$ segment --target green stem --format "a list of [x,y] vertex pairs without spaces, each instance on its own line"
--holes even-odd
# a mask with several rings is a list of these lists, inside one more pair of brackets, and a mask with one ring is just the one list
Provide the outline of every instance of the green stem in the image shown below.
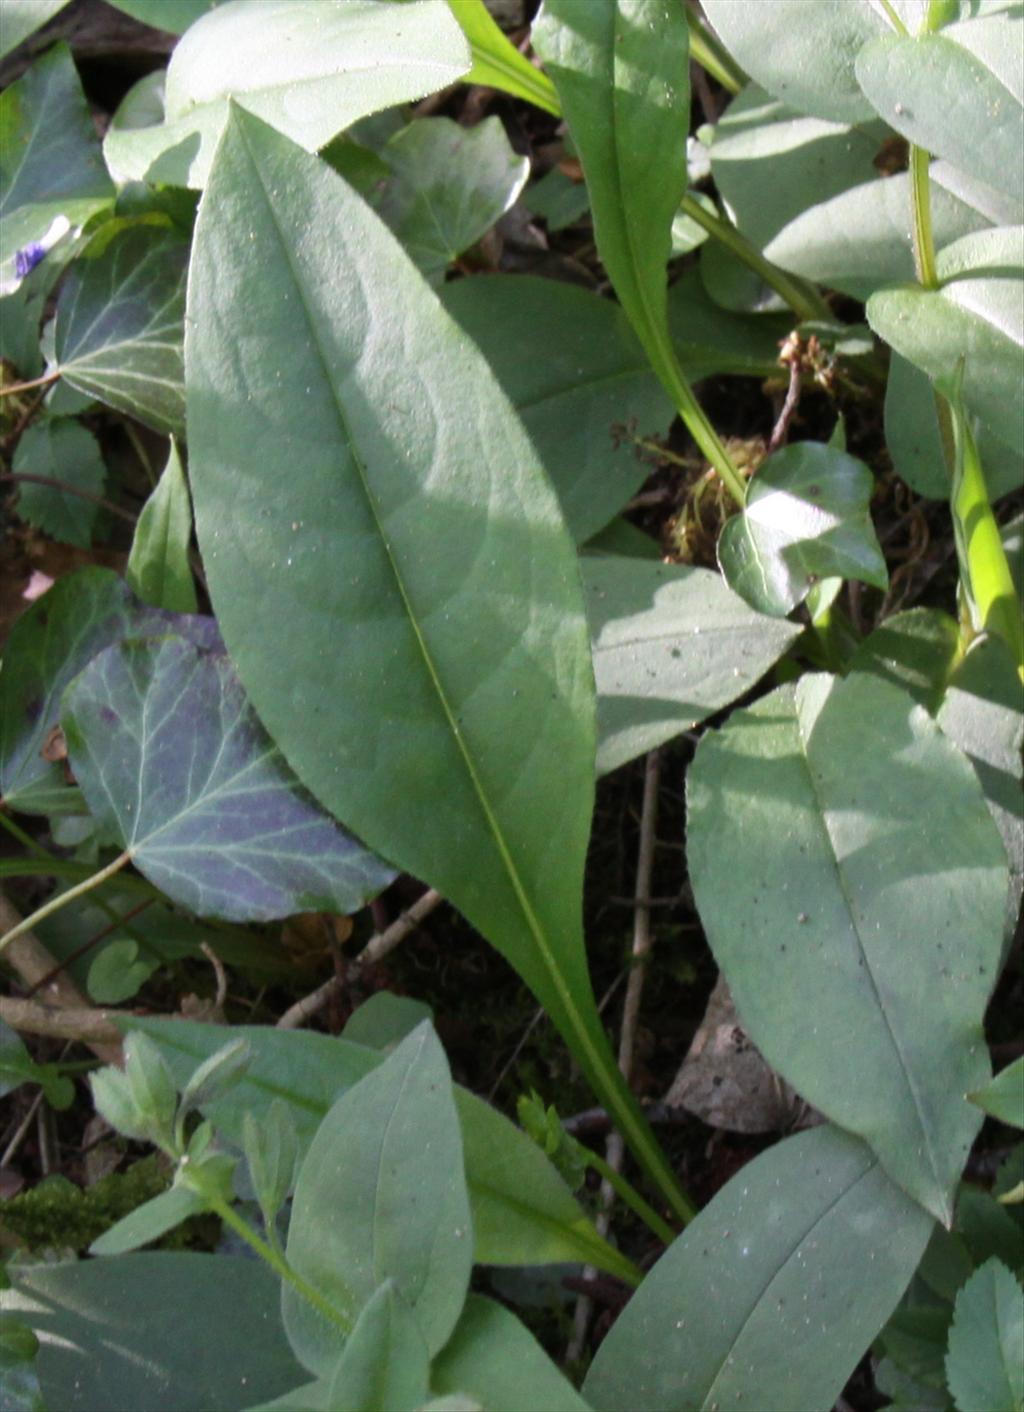
[[926,150],[913,145],[910,150],[910,169],[913,215],[913,244],[916,277],[921,285],[929,290],[939,288],[931,215],[929,167],[930,155]]
[[126,866],[131,860],[131,853],[127,849],[111,863],[88,877],[65,892],[56,895],[7,932],[0,940],[0,953],[18,937],[30,931],[41,922],[51,915],[79,897],[93,890]]
[[49,860],[50,856],[42,846],[10,818],[11,817],[0,807],[0,825],[36,858]]
[[580,1150],[588,1165],[610,1184],[623,1202],[643,1221],[657,1238],[667,1247],[673,1243],[677,1233],[644,1199],[621,1173],[617,1171],[598,1153],[580,1143]]
[[[79,881],[91,879],[94,875],[88,866],[70,859],[61,859],[42,855],[30,858],[10,858],[0,859],[0,878],[50,876],[55,878]],[[126,874],[121,880],[119,886],[134,893],[160,900],[164,895],[154,886],[136,874]]]
[[881,0],[882,7],[897,33],[903,37],[909,37],[909,33],[902,19],[891,3],[891,0]]
[[0,387],[0,398],[15,395],[23,392],[46,387],[58,380],[62,372],[58,369],[49,372],[37,378]]
[[699,64],[724,88],[732,95],[738,94],[747,82],[747,77],[716,36],[687,5],[686,16],[689,33],[690,56]]
[[753,271],[784,300],[801,320],[834,320],[832,311],[822,296],[806,282],[783,271],[773,264],[731,223],[708,211],[690,192],[683,197],[681,208],[686,215],[697,223]]
[[235,1210],[203,1181],[201,1168],[189,1173],[189,1182],[202,1196],[211,1210],[286,1282],[290,1285],[328,1321],[347,1335],[351,1334],[352,1322],[314,1287],[298,1274],[279,1251],[257,1234]]

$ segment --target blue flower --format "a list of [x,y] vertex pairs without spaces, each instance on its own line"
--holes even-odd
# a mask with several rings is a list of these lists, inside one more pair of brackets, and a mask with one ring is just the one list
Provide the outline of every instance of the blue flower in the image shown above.
[[20,279],[26,276],[44,259],[47,252],[46,248],[42,243],[32,242],[17,251],[14,258],[15,275]]

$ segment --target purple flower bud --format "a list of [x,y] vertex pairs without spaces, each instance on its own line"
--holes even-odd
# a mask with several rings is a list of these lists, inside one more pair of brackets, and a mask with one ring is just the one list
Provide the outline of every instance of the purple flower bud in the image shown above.
[[15,254],[14,263],[15,275],[20,279],[28,275],[44,258],[47,252],[45,246],[37,242],[31,242]]

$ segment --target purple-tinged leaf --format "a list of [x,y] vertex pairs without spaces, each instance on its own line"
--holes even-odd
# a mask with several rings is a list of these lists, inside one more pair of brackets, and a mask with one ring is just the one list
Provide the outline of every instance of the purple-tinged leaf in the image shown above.
[[199,914],[235,920],[266,920],[308,910],[353,911],[391,881],[393,871],[345,832],[305,793],[255,715],[225,653],[202,650],[183,638],[167,637],[152,642],[118,642],[93,659],[65,694],[62,722],[75,775],[95,818],[118,835],[140,871],[174,900]]

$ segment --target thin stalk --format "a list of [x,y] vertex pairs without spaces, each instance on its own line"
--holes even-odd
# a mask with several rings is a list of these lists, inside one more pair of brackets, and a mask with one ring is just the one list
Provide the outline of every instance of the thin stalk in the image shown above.
[[686,193],[681,204],[682,211],[734,254],[783,299],[801,320],[833,320],[833,313],[826,301],[813,287],[797,277],[791,276],[773,264],[731,223],[708,211],[691,193]]
[[748,79],[710,28],[687,5],[686,16],[689,33],[690,56],[699,64],[724,88],[732,95],[739,93]]
[[923,148],[911,146],[909,163],[911,183],[913,218],[913,243],[915,271],[919,284],[928,289],[939,288],[931,214],[929,167],[931,155]]
[[[0,878],[50,876],[55,878],[79,881],[91,879],[94,875],[87,865],[68,859],[60,859],[40,854],[31,858],[14,857],[0,859]],[[119,883],[124,889],[156,899],[161,899],[164,895],[153,885],[136,874],[126,874]]]
[[[587,1163],[606,1181],[611,1185],[619,1197],[644,1223],[665,1246],[671,1245],[678,1234],[645,1200],[625,1177],[613,1167],[598,1153],[581,1145]],[[696,1213],[691,1210],[690,1219]]]
[[0,807],[0,825],[19,843],[38,859],[50,859],[51,855],[33,838],[10,818],[11,817]]
[[210,1209],[286,1282],[290,1285],[329,1322],[347,1335],[352,1332],[352,1322],[314,1287],[295,1271],[282,1254],[260,1236],[237,1213],[231,1205],[209,1188],[202,1178],[200,1168],[189,1174],[189,1181],[200,1193]]
[[41,922],[51,915],[79,897],[93,890],[125,867],[131,860],[131,852],[126,850],[104,868],[99,870],[65,892],[58,894],[12,928],[0,940],[0,953],[18,937],[32,930]]
[[890,0],[880,0],[881,5],[886,14],[897,33],[903,37],[909,37],[909,32],[901,17],[895,9]]
[[59,379],[62,372],[58,369],[49,372],[35,379],[0,387],[0,398],[15,395],[27,391],[48,386]]

